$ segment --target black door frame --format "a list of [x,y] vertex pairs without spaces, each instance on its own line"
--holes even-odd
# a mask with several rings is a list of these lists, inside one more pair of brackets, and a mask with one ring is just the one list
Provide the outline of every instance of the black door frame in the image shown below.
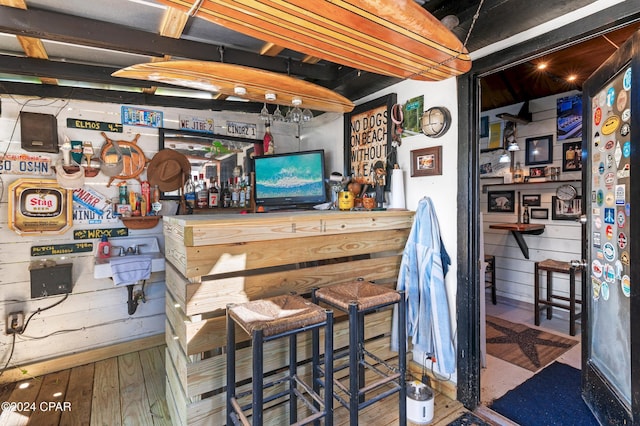
[[480,328],[479,324],[480,310],[480,289],[485,287],[480,285],[479,242],[480,231],[478,221],[480,209],[479,204],[480,189],[478,160],[479,150],[480,81],[482,77],[551,51],[560,49],[640,20],[640,2],[626,1],[545,34],[475,61],[470,71],[457,79],[459,146],[458,171],[458,192],[457,201],[458,211],[457,288],[456,315],[458,328],[457,381],[457,398],[469,409],[474,410],[480,403]]

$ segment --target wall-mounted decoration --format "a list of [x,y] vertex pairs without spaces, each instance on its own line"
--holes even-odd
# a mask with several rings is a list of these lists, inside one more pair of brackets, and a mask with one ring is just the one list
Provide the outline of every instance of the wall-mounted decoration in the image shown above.
[[123,125],[119,123],[101,122],[102,121],[89,120],[78,118],[67,118],[67,128],[73,128],[89,130],[119,133],[123,133]]
[[120,160],[122,163],[122,169],[116,174],[109,173],[110,178],[107,184],[108,188],[115,179],[125,180],[132,179],[136,179],[140,181],[139,175],[143,172],[148,161],[143,151],[137,144],[140,134],[137,134],[132,141],[119,140],[114,142],[103,131],[102,134],[106,141],[102,146],[100,155],[103,165],[102,169],[103,173],[109,164],[117,164]]
[[482,116],[480,120],[480,132],[479,137],[481,138],[488,137],[489,135],[489,120],[488,116]]
[[123,106],[121,108],[121,116],[122,124],[125,125],[141,126],[158,128],[163,127],[163,112]]
[[562,171],[566,172],[577,171],[582,170],[582,153],[581,140],[576,142],[563,143],[563,148],[562,152],[563,154],[562,161]]
[[510,163],[501,163],[499,160],[504,151],[502,150],[493,150],[489,151],[483,152],[480,155],[480,178],[489,178],[502,177],[510,171]]
[[33,246],[31,248],[31,257],[43,256],[62,255],[76,253],[93,252],[93,242],[85,242],[83,243],[56,244]]
[[557,98],[557,140],[563,140],[578,137],[581,135],[582,125],[582,99],[581,95],[574,95],[566,97]]
[[553,145],[553,136],[551,135],[529,138],[526,139],[525,157],[525,165],[530,165],[547,164],[552,162],[553,158],[552,156],[553,152],[552,143]]
[[442,175],[442,146],[437,146],[417,150],[413,150],[410,152],[411,156],[411,177]]
[[502,122],[494,122],[489,124],[489,135],[488,149],[496,149],[504,147],[502,139]]
[[526,205],[530,207],[535,206],[540,206],[541,204],[541,195],[539,194],[523,194],[522,197],[522,205]]
[[402,136],[404,137],[416,135],[421,132],[421,118],[423,114],[424,104],[424,96],[422,95],[408,100],[403,106],[403,120],[402,127],[403,131]]
[[240,137],[252,139],[257,139],[257,125],[253,123],[245,123],[241,122],[227,121],[226,123],[227,135],[236,137]]
[[497,212],[502,213],[513,213],[515,210],[515,191],[488,191],[488,212],[493,213]]
[[104,236],[106,236],[110,239],[120,237],[126,237],[129,235],[128,228],[124,227],[125,228],[112,228],[90,229],[78,229],[74,230],[73,235],[74,240],[95,239],[100,239]]
[[17,233],[23,235],[32,234],[60,234],[66,232],[72,225],[72,192],[63,188],[55,180],[28,178],[23,178],[12,182],[9,186],[9,227]]
[[534,208],[530,209],[530,218],[533,219],[546,220],[549,218],[548,209],[544,208]]
[[447,132],[451,125],[452,118],[448,109],[444,107],[432,107],[425,111],[421,119],[421,131],[427,136],[433,138],[438,138],[442,136]]
[[27,151],[37,152],[59,153],[57,125],[57,120],[54,115],[28,112],[22,111],[20,114],[21,140],[21,148]]
[[49,176],[53,174],[52,162],[51,158],[38,155],[26,154],[8,154],[0,154],[0,173],[5,174],[28,175],[45,176]]
[[180,129],[202,133],[206,133],[210,134],[215,133],[215,129],[214,122],[213,118],[205,118],[194,116],[179,115],[179,123]]
[[[345,139],[344,147],[345,151],[345,167],[344,174],[348,176],[353,174],[358,182],[363,183],[373,184],[375,176],[374,167],[377,161],[382,161],[385,167],[392,153],[392,133],[391,108],[396,103],[397,95],[393,93],[355,107],[351,113],[345,115],[344,121]],[[391,167],[386,167],[387,172],[385,190],[389,190]]]
[[536,166],[538,167],[530,167],[529,170],[529,177],[532,178],[544,178],[546,173],[546,167]]
[[90,225],[117,223],[120,219],[111,208],[106,210],[102,214],[83,206],[79,205],[74,202],[73,209],[73,221],[74,225],[85,224],[92,224]]
[[582,197],[578,196],[570,200],[565,201],[560,199],[556,196],[552,196],[552,220],[575,220],[579,218],[581,214],[581,198]]

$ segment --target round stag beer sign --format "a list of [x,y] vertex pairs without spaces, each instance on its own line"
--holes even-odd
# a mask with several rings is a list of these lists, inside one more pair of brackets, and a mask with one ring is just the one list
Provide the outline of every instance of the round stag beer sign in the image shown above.
[[9,186],[10,193],[9,198],[9,227],[19,234],[61,234],[72,226],[72,192],[59,186],[56,180],[30,179],[18,179]]

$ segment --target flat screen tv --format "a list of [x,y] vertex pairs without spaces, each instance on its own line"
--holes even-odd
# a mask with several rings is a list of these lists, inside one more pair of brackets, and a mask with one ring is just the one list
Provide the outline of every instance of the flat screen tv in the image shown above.
[[307,151],[260,156],[254,158],[255,186],[255,202],[258,207],[262,206],[272,209],[309,208],[314,205],[326,202],[327,198],[325,187],[324,150]]

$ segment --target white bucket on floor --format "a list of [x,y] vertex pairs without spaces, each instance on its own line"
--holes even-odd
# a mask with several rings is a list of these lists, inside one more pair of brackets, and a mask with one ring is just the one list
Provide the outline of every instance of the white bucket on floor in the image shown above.
[[415,380],[407,384],[407,419],[412,422],[418,424],[427,424],[432,421],[434,414],[434,394],[430,387],[419,381]]

